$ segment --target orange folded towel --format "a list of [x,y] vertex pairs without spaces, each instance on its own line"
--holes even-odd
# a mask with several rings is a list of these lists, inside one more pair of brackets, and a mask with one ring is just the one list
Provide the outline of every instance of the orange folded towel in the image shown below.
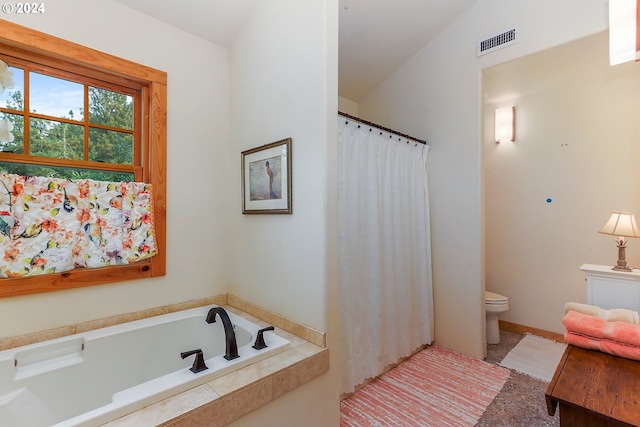
[[640,325],[620,321],[610,322],[600,318],[573,311],[570,311],[563,317],[562,322],[568,332],[576,333],[593,339],[613,341],[630,346],[635,346],[640,348]]
[[577,346],[593,350],[596,350],[617,356],[640,361],[640,348],[623,344],[615,341],[606,340],[606,339],[601,340],[567,331],[564,335],[565,342]]
[[604,309],[597,306],[574,302],[569,302],[565,304],[565,312],[574,311],[598,317],[608,321],[623,321],[636,324],[640,324],[640,314],[636,311],[621,308],[611,309]]

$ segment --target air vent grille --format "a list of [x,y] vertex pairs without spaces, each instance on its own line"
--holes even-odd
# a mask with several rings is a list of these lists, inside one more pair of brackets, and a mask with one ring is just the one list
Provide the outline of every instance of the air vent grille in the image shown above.
[[483,40],[477,42],[477,56],[480,56],[496,50],[500,49],[518,42],[518,31],[515,27],[491,36]]

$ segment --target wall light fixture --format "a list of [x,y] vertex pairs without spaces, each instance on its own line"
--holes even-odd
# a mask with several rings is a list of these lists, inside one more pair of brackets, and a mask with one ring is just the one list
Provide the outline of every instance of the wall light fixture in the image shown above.
[[638,25],[640,8],[638,6],[640,0],[609,0],[609,39],[610,65],[615,65],[630,61],[636,61],[640,59],[640,40],[638,37]]
[[515,131],[514,127],[515,121],[515,107],[504,107],[495,109],[495,142],[499,143],[503,141],[515,141]]

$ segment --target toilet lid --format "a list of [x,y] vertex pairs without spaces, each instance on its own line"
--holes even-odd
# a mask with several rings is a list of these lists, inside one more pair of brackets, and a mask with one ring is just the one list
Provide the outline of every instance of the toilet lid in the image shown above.
[[490,304],[503,303],[507,301],[508,300],[505,296],[495,293],[487,291],[485,293],[485,302]]

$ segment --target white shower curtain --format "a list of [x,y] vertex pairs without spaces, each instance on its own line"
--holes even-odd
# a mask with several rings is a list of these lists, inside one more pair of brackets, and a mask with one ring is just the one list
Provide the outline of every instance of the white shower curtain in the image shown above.
[[428,146],[338,116],[338,174],[339,273],[341,376],[341,393],[349,393],[366,379],[379,375],[386,366],[410,354],[420,346],[433,342],[433,307],[427,174],[426,170]]

